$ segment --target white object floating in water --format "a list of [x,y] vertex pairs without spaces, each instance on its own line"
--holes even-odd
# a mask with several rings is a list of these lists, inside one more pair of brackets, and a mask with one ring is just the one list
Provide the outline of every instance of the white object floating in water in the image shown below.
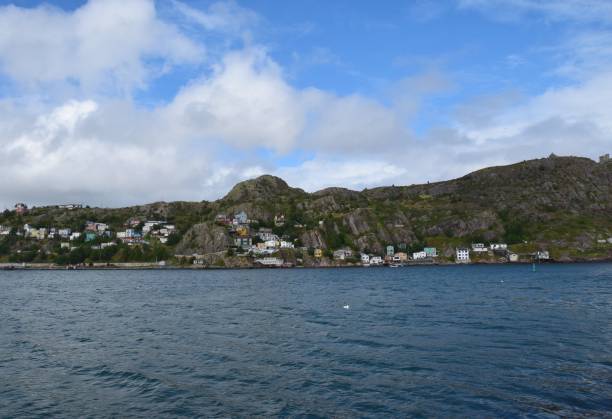
[[504,280],[500,280],[501,283],[504,283]]
[[347,310],[350,309],[350,305],[347,304],[342,307]]

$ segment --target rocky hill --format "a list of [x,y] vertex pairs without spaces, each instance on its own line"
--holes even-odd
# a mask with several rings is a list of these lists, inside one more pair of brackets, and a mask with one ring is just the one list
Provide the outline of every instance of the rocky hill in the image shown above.
[[[390,244],[410,250],[429,245],[438,247],[444,254],[450,256],[456,246],[479,242],[503,241],[526,249],[547,248],[560,260],[612,258],[612,247],[597,242],[612,237],[612,162],[598,163],[586,158],[552,156],[547,158],[525,161],[511,165],[483,169],[453,180],[419,185],[382,187],[357,191],[340,188],[329,188],[313,193],[290,187],[283,179],[267,175],[237,184],[225,197],[213,202],[188,202],[158,203],[126,208],[110,209],[88,208],[70,211],[46,207],[32,210],[28,216],[18,220],[40,225],[63,225],[77,228],[87,220],[94,219],[119,228],[130,217],[166,220],[177,225],[181,237],[171,251],[180,254],[223,252],[233,243],[228,230],[214,223],[218,214],[231,215],[244,210],[257,228],[266,226],[302,246],[326,249],[349,247],[355,250],[382,253],[385,246]],[[17,223],[14,214],[3,214],[0,224]],[[284,224],[274,223],[274,217],[283,215]]]

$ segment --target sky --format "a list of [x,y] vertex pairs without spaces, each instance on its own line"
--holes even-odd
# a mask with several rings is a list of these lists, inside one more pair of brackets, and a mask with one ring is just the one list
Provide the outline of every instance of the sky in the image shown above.
[[381,185],[407,185],[455,178],[480,168],[547,156],[552,153],[593,158],[612,151],[612,0],[427,0],[375,2],[363,0],[245,1],[114,0],[0,1],[0,210],[22,201],[31,206],[71,202],[112,207],[160,201],[220,199],[236,182],[265,174],[280,176],[293,186],[312,191],[335,185],[358,190]]

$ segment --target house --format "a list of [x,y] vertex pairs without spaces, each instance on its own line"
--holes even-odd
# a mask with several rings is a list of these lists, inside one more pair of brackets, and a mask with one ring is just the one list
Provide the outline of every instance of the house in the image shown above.
[[293,243],[288,241],[280,241],[280,248],[284,248],[286,249],[293,248],[295,247]]
[[0,235],[9,235],[11,230],[11,227],[7,226],[0,225]]
[[239,213],[235,215],[234,220],[236,224],[247,224],[248,222],[248,217],[246,212],[244,211],[240,211]]
[[470,246],[472,247],[472,251],[477,252],[487,252],[488,250],[488,248],[482,243],[474,243]]
[[606,163],[610,161],[610,154],[608,153],[599,157],[599,162],[602,163]]
[[519,260],[519,255],[515,253],[511,252],[509,253],[508,254],[508,261],[511,262],[518,262]]
[[143,234],[147,234],[151,232],[157,226],[162,226],[166,224],[166,222],[164,221],[146,221],[142,229]]
[[17,203],[15,206],[15,211],[17,215],[24,215],[28,212],[28,208],[26,204],[22,203]]
[[219,224],[225,225],[229,223],[228,219],[225,214],[217,214],[215,217],[215,222]]
[[252,246],[252,238],[250,237],[236,237],[234,241],[236,246],[242,248],[247,248]]
[[599,244],[606,244],[607,242],[607,240],[605,239],[598,239],[597,242]]
[[97,236],[94,232],[89,231],[85,233],[85,242],[87,242],[95,240]]
[[80,204],[61,204],[57,206],[60,209],[65,209],[69,210],[82,209],[84,205]]
[[470,253],[469,249],[465,248],[457,248],[456,250],[456,254],[455,258],[457,263],[469,263],[470,261]]
[[426,252],[424,251],[420,251],[418,252],[414,252],[412,256],[413,260],[421,260],[426,258],[427,256]]
[[335,251],[334,250],[333,257],[335,260],[344,260],[348,258],[352,257],[352,251],[349,249],[340,249]]
[[67,228],[63,228],[65,229],[59,229],[58,231],[58,235],[62,238],[68,238],[70,237],[72,232],[71,229]]
[[537,251],[535,257],[539,260],[549,260],[550,258],[549,252],[547,251]]
[[77,239],[80,238],[81,234],[80,232],[74,232],[70,234],[69,240],[71,240],[72,241]]
[[109,226],[107,224],[103,223],[96,223],[95,228],[96,226],[96,231],[100,232],[104,232],[108,230],[109,228]]
[[397,252],[393,257],[393,261],[396,262],[406,262],[408,259],[408,254],[404,252]]
[[438,256],[437,251],[438,250],[434,247],[425,247],[423,250],[425,253],[427,257],[436,257]]
[[265,242],[268,241],[275,241],[279,240],[278,236],[272,232],[272,229],[268,228],[263,228],[263,227],[259,229],[257,233],[257,237],[258,237]]
[[274,257],[265,257],[260,259],[256,259],[255,262],[264,266],[272,266],[279,267],[283,265],[283,259]]
[[506,251],[508,246],[507,245],[506,243],[491,243],[490,246],[491,250],[496,251]]
[[386,255],[392,257],[394,255],[395,251],[394,246],[390,245],[386,247]]
[[369,265],[370,263],[370,256],[368,254],[362,253],[361,256],[361,263],[364,265]]
[[381,265],[383,264],[383,260],[381,256],[373,256],[371,257],[370,258],[370,265]]
[[69,249],[70,247],[70,243],[68,242],[64,242],[60,243],[60,248],[63,249]]
[[321,258],[323,257],[323,253],[322,249],[318,248],[317,247],[314,251],[314,257],[317,258]]
[[274,224],[276,227],[280,227],[284,226],[285,221],[285,217],[284,214],[279,214],[281,215],[275,215],[274,220]]
[[104,249],[110,247],[116,246],[116,243],[114,242],[108,242],[106,243],[102,243],[100,246],[101,249]]

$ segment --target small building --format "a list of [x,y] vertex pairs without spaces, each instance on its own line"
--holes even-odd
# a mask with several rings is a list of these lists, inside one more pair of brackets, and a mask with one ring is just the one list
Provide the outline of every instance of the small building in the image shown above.
[[241,225],[235,228],[235,233],[240,236],[246,236],[249,234],[249,230],[247,226],[243,225]]
[[250,237],[236,237],[234,241],[235,245],[240,248],[244,248],[242,249],[248,248],[252,246],[252,238]]
[[323,253],[322,249],[318,248],[317,247],[314,251],[314,257],[317,258],[321,258],[323,257]]
[[265,241],[269,241],[273,240],[275,241],[279,239],[277,235],[273,233],[272,229],[263,227],[258,229],[257,236],[258,237],[265,242]]
[[606,163],[610,161],[611,161],[609,152],[599,157],[599,162],[602,163]]
[[537,251],[535,257],[539,260],[548,260],[550,259],[550,255],[548,251]]
[[285,218],[284,214],[279,214],[281,215],[275,215],[274,220],[274,224],[276,227],[280,227],[284,226],[285,222]]
[[470,253],[469,249],[465,248],[457,248],[456,250],[456,254],[455,258],[457,263],[469,263],[470,261]]
[[63,229],[59,229],[58,231],[58,235],[62,238],[68,238],[71,236],[72,232],[70,228],[65,228]]
[[434,247],[425,247],[423,250],[425,253],[427,257],[436,257],[438,256],[437,251],[438,250]]
[[293,243],[288,241],[285,241],[281,240],[280,243],[280,248],[283,249],[291,249],[295,247]]
[[17,215],[23,215],[27,214],[28,210],[28,208],[26,204],[22,203],[17,203],[14,208]]
[[368,254],[362,253],[361,256],[361,263],[364,265],[369,265],[370,263],[370,256]]
[[391,257],[395,254],[395,250],[394,246],[390,245],[386,247],[386,255]]
[[68,242],[63,242],[61,243],[60,244],[60,248],[63,249],[70,249],[70,243]]
[[374,256],[370,257],[370,265],[383,265],[383,258],[380,256]]
[[472,251],[477,252],[487,252],[488,250],[488,248],[482,243],[474,243],[470,246],[472,247]]
[[279,267],[283,265],[283,259],[274,257],[265,257],[263,258],[254,260],[256,264],[257,263],[263,266],[275,267]]
[[89,231],[85,233],[85,242],[95,241],[93,240],[95,240],[97,236],[94,232]]
[[74,232],[70,234],[69,240],[73,241],[79,239],[81,235],[81,233],[79,232]]
[[513,252],[509,252],[511,253],[508,253],[508,261],[511,262],[518,262],[519,260],[519,255]]
[[491,250],[496,251],[506,251],[508,246],[506,243],[491,243],[490,246]]
[[237,224],[247,224],[248,222],[248,216],[246,212],[245,211],[241,211],[235,215],[234,219]]
[[228,224],[228,219],[225,214],[217,214],[215,218],[215,221],[216,223],[225,225]]
[[333,252],[333,258],[336,260],[345,260],[348,258],[352,257],[352,250],[348,249],[340,249]]
[[82,209],[84,205],[80,204],[76,204],[72,203],[70,204],[62,204],[58,205],[58,208],[61,209],[73,210],[78,209]]
[[408,254],[405,252],[397,252],[393,257],[393,261],[395,262],[399,261],[400,262],[406,262],[408,259]]
[[414,252],[412,256],[413,260],[419,260],[426,259],[427,257],[427,255],[425,251],[420,251],[418,252]]

